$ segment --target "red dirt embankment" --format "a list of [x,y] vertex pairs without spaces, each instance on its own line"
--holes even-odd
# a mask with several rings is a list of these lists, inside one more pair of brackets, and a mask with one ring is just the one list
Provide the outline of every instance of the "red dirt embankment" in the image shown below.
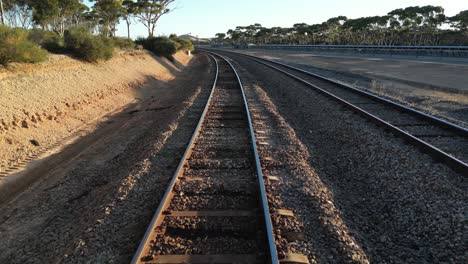
[[175,74],[188,64],[191,58],[183,53],[177,53],[173,64],[167,60],[155,57],[144,51],[133,51],[131,52],[122,52],[109,61],[96,64],[84,63],[62,55],[52,55],[48,62],[36,65],[22,64],[13,64],[5,68],[0,67],[0,176],[5,176],[15,171],[10,167],[16,167],[27,160],[32,160],[50,147],[54,146],[85,126],[109,113],[114,112],[131,103],[153,96],[157,96],[157,87],[175,78]]

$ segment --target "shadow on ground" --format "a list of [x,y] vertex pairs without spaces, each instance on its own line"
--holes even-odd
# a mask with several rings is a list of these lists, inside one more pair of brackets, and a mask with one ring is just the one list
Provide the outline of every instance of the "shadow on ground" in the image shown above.
[[[74,262],[105,262],[128,263],[134,252],[156,208],[158,203],[194,129],[203,105],[206,100],[213,76],[212,65],[206,56],[198,56],[187,69],[182,70],[182,65],[174,65],[166,60],[156,59],[177,77],[172,81],[164,82],[148,77],[143,86],[139,88],[137,97],[145,98],[139,102],[129,106],[119,113],[105,118],[105,122],[100,123],[93,132],[79,139],[59,152],[45,159],[41,166],[37,167],[30,173],[41,179],[30,188],[7,204],[2,205],[0,216],[0,232],[3,238],[0,242],[0,262],[5,263],[36,262],[37,263]],[[147,91],[155,88],[155,92]]]

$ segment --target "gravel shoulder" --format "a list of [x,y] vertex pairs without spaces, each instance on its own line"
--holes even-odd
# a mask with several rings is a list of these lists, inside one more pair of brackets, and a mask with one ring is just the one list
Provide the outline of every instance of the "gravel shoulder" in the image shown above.
[[468,210],[466,193],[468,185],[465,178],[420,152],[411,145],[405,145],[403,141],[384,131],[339,105],[270,69],[240,57],[235,57],[236,66],[241,70],[241,78],[244,82],[251,104],[257,104],[268,128],[267,135],[271,147],[263,152],[281,164],[271,172],[282,180],[279,190],[279,197],[285,207],[294,211],[298,219],[304,227],[305,240],[295,242],[297,249],[306,253],[312,263],[466,263],[464,236],[465,215]]
[[87,146],[63,163],[53,163],[43,179],[8,203],[1,205],[0,216],[0,263],[128,263],[133,255],[148,225],[160,199],[194,129],[208,96],[214,74],[212,64],[205,55],[198,56],[182,71],[181,64],[173,66],[174,79],[163,82],[149,82],[145,84],[158,90],[157,95],[151,95],[115,114],[110,116],[90,134],[81,138],[56,155],[61,156],[75,146]]
[[457,124],[468,127],[468,94],[466,84],[468,80],[465,73],[468,68],[467,64],[457,64],[429,62],[419,62],[413,61],[364,58],[339,58],[318,56],[310,53],[271,51],[256,51],[235,50],[235,51],[278,61],[334,79],[373,93],[414,108],[442,118]]

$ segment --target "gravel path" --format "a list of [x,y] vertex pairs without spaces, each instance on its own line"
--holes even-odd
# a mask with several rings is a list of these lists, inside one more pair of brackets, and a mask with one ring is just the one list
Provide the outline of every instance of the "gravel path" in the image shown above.
[[468,200],[466,194],[467,180],[441,164],[435,163],[431,158],[353,113],[324,97],[266,67],[240,57],[235,57],[235,66],[239,69],[251,102],[257,105],[260,117],[267,118],[263,122],[267,124],[266,137],[270,144],[264,151],[284,166],[275,166],[271,172],[283,181],[279,186],[281,202],[288,208],[294,210],[305,229],[305,241],[296,243],[299,249],[307,252],[311,262],[324,263],[458,263],[466,263],[464,235]]
[[94,146],[80,154],[78,159],[67,164],[57,164],[57,169],[44,180],[7,205],[2,205],[0,212],[0,263],[128,263],[133,255],[139,243],[159,201],[192,133],[207,98],[213,75],[213,67],[206,56],[200,56],[187,71],[181,74],[178,79],[168,83],[170,88],[163,97],[143,101],[139,110],[122,113],[110,119],[111,123],[120,124],[115,133],[104,138]]

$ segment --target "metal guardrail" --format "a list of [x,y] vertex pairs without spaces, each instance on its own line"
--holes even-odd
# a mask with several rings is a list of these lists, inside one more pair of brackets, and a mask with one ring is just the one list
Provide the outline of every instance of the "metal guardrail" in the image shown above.
[[326,53],[344,53],[355,54],[378,55],[403,56],[411,56],[422,57],[426,56],[431,57],[445,57],[468,58],[468,46],[388,46],[366,45],[251,45],[246,48],[253,49],[274,49],[289,50],[308,51]]

